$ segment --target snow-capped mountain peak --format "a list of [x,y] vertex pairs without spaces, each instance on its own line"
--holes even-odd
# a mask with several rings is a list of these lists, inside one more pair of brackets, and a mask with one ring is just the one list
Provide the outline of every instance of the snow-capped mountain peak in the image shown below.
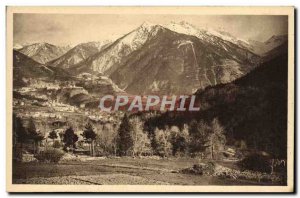
[[159,29],[162,28],[161,26],[147,22],[144,22],[144,23],[133,31],[119,39],[117,45],[119,49],[123,48],[124,45],[132,49],[132,50],[136,50],[150,38],[156,35]]
[[50,44],[46,42],[42,42],[40,43],[35,43],[24,47],[19,50],[22,53],[30,57],[34,60],[40,63],[44,64],[62,55],[67,51],[70,49],[66,47],[57,46]]
[[229,41],[235,44],[239,44],[238,45],[242,42],[245,44],[249,44],[249,42],[243,39],[239,38],[236,37],[231,34],[230,33],[223,30],[219,30],[210,29],[206,30],[211,34],[218,37],[222,38],[224,40]]
[[178,23],[174,22],[172,22],[168,24],[165,25],[165,27],[173,31],[184,34],[191,35],[201,38],[202,38],[203,32],[203,30],[197,28],[191,24],[187,22],[183,21],[182,21]]
[[75,67],[80,70],[88,65],[93,69],[91,70],[103,73],[111,69],[114,64],[118,64],[125,57],[132,53],[134,51],[141,48],[147,41],[156,36],[159,30],[163,29],[163,27],[159,25],[148,22],[145,22],[132,31],[118,39],[114,42],[108,47],[106,49],[92,57],[85,62],[80,63]]
[[184,21],[177,22],[172,22],[168,24],[165,25],[165,27],[173,31],[184,34],[195,36],[201,39],[207,39],[212,40],[212,36],[217,37],[225,41],[228,41],[241,47],[246,47],[249,43],[243,39],[237,38],[229,33],[223,30],[217,30],[210,28],[197,27],[185,21]]

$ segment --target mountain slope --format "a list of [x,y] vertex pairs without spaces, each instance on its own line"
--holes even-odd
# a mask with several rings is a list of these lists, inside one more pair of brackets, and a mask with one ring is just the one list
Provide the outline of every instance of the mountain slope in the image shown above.
[[24,83],[22,79],[24,77],[31,77],[35,78],[46,77],[50,76],[53,72],[52,70],[35,61],[27,56],[15,50],[13,50],[13,73],[14,87],[16,86],[20,86],[24,85]]
[[35,61],[29,57],[15,50],[13,52],[13,66],[14,70],[22,72],[22,75],[27,77],[45,77],[50,75],[50,74],[54,72],[50,69]]
[[46,66],[35,61],[34,60],[18,51],[14,50],[13,51],[13,73],[14,87],[17,86],[23,86],[27,84],[25,83],[24,82],[24,78],[34,78],[36,79],[40,78],[45,79],[63,79],[65,80],[69,78],[70,74],[66,71],[62,69]]
[[285,53],[286,51],[287,48],[288,50],[288,42],[286,42],[288,41],[284,42],[280,45],[279,45],[271,50],[270,50],[263,55],[265,56],[263,56],[261,61],[265,62],[274,58],[280,55]]
[[255,67],[257,57],[256,55],[229,42],[213,36],[212,40],[206,39],[201,40],[197,37],[177,33],[168,29],[160,27],[155,36],[151,38],[139,49],[133,52],[128,57],[124,57],[123,61],[106,72],[116,84],[130,93],[139,94],[148,94],[152,93],[165,94],[179,93],[180,94],[190,94],[199,87],[205,88],[207,86],[229,82],[245,74]]
[[34,44],[28,45],[18,50],[18,51],[31,58],[37,62],[44,64],[52,60],[57,58],[65,53],[69,50],[69,47],[61,47],[57,46],[47,43],[36,43]]
[[47,65],[51,65],[51,66],[63,68],[65,69],[82,61],[102,50],[104,48],[108,46],[109,44],[109,42],[90,42],[86,43],[83,43],[78,45],[71,49],[66,53],[58,58],[47,63]]
[[282,53],[265,62],[246,75],[230,83],[208,87],[204,90],[199,90],[195,93],[196,97],[196,103],[200,103],[200,112],[178,112],[174,114],[170,112],[164,113],[152,119],[147,120],[145,125],[151,134],[156,127],[161,128],[168,126],[176,126],[183,127],[184,124],[188,124],[193,120],[209,123],[217,117],[226,132],[226,144],[238,148],[242,141],[244,143],[243,149],[250,151],[265,151],[273,157],[286,160],[287,132],[287,72],[288,68],[287,47]]
[[253,40],[249,40],[249,44],[245,46],[248,48],[248,49],[261,56],[268,56],[268,53],[272,50],[284,44],[285,43],[287,43],[288,37],[287,35],[274,35],[271,37],[266,41],[265,42],[261,42]]
[[270,50],[275,48],[287,42],[288,38],[288,35],[273,35],[271,38],[264,42],[264,45],[265,43],[267,50],[265,51],[270,51]]
[[200,118],[211,119],[216,115],[225,127],[230,140],[244,140],[249,148],[265,151],[279,158],[286,158],[287,134],[287,71],[288,67],[287,52],[287,46],[283,52],[265,62],[259,67],[245,76],[229,84],[209,88],[202,92],[198,93],[198,97],[203,104],[202,106],[203,110],[200,115]]

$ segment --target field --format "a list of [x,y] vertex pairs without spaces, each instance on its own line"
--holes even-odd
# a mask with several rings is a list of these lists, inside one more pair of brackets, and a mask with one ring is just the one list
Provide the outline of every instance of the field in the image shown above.
[[[204,185],[271,185],[271,184],[254,181],[244,180],[237,180],[226,178],[220,178],[212,176],[206,176],[180,173],[179,170],[190,167],[201,161],[189,158],[153,159],[129,158],[96,158],[85,161],[62,162],[58,164],[32,162],[28,163],[15,163],[13,166],[13,183],[18,184],[78,184],[101,185],[127,184],[136,185]],[[231,162],[218,162],[227,167],[235,168],[234,164]]]

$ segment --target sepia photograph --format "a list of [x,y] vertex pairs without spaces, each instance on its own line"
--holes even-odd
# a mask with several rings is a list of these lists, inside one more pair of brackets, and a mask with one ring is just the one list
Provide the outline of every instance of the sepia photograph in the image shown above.
[[294,192],[294,7],[7,7],[7,147],[7,191],[12,192]]

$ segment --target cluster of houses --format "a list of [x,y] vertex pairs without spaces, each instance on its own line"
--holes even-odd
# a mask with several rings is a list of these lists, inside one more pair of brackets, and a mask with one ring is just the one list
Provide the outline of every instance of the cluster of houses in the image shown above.
[[23,118],[28,118],[32,117],[33,118],[47,118],[62,119],[64,115],[60,113],[46,112],[37,112],[31,111],[27,111],[25,112],[19,112],[18,115],[19,116]]
[[45,88],[48,89],[52,89],[56,90],[60,89],[60,88],[59,84],[49,82],[41,81],[34,81],[34,82],[30,84],[30,87],[37,89],[41,89]]
[[73,112],[78,111],[78,108],[77,107],[62,103],[60,103],[54,100],[55,101],[49,101],[48,104],[49,104],[48,106],[52,108],[54,108],[52,109],[56,111],[67,112]]

